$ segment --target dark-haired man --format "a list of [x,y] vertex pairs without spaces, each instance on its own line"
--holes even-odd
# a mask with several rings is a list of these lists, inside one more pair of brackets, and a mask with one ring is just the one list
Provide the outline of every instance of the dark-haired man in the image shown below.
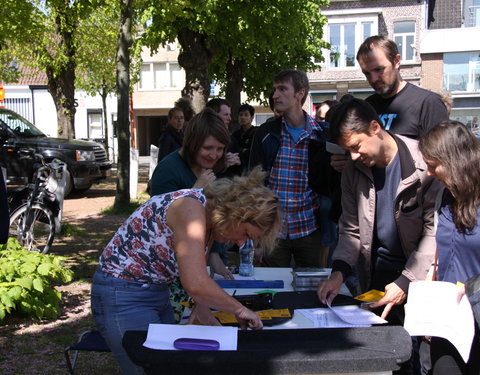
[[[333,140],[350,153],[351,159],[347,163],[342,174],[342,213],[339,224],[339,240],[333,255],[332,273],[329,280],[319,284],[318,295],[322,301],[332,301],[338,293],[342,284],[355,268],[360,286],[360,294],[372,289],[384,291],[386,295],[370,307],[380,309],[381,316],[396,325],[403,325],[405,300],[410,282],[425,279],[433,261],[435,252],[434,205],[439,186],[429,174],[415,140],[387,132],[372,106],[360,99],[349,98],[333,108],[328,115],[330,119],[330,133]],[[402,368],[402,374],[412,374],[411,361]]]
[[255,110],[250,104],[244,104],[239,107],[238,114],[238,121],[241,127],[233,133],[231,137],[231,140],[235,145],[238,150],[241,163],[241,167],[242,173],[248,166],[248,164],[251,146],[255,132],[256,128],[252,123],[254,118]]

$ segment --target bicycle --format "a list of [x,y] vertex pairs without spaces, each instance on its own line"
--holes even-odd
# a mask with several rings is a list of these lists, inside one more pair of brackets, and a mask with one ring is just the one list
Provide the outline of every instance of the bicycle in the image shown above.
[[[37,251],[44,254],[48,252],[54,241],[55,234],[60,231],[61,200],[63,199],[63,191],[60,187],[59,181],[65,175],[66,165],[57,158],[47,164],[41,154],[33,154],[37,162],[34,166],[35,174],[34,172],[33,182],[19,189],[9,190],[10,224],[9,237],[15,237],[26,250],[31,251]],[[28,150],[23,152],[31,155],[31,151]]]

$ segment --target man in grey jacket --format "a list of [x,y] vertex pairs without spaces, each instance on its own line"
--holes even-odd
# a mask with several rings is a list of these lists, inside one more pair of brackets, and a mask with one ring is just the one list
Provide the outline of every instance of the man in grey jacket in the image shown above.
[[339,242],[333,254],[333,264],[330,279],[318,285],[318,296],[323,302],[332,301],[339,291],[343,282],[356,265],[361,292],[376,289],[386,292],[382,299],[373,304],[371,308],[384,308],[380,315],[393,324],[403,324],[404,313],[403,308],[410,281],[424,280],[435,255],[434,210],[435,195],[440,186],[427,174],[427,168],[418,149],[416,141],[406,137],[394,135],[386,131],[372,106],[365,101],[351,97],[334,107],[330,123],[332,139],[351,154],[351,160],[347,163],[342,176],[342,214],[339,224]]

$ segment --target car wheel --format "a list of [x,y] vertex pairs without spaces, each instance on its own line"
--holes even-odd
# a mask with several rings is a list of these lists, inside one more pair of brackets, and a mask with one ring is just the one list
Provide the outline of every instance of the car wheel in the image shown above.
[[87,187],[77,188],[72,189],[76,192],[85,192],[89,190],[91,188],[92,184],[88,185]]

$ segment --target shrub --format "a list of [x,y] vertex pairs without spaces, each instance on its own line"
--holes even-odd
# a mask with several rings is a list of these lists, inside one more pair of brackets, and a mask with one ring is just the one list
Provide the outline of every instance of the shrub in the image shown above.
[[60,313],[61,293],[53,287],[53,283],[70,283],[73,279],[73,271],[63,266],[64,257],[43,254],[24,250],[15,238],[9,238],[8,243],[0,246],[0,321],[4,320],[7,314],[18,313],[22,315],[34,317],[41,319],[55,319]]

